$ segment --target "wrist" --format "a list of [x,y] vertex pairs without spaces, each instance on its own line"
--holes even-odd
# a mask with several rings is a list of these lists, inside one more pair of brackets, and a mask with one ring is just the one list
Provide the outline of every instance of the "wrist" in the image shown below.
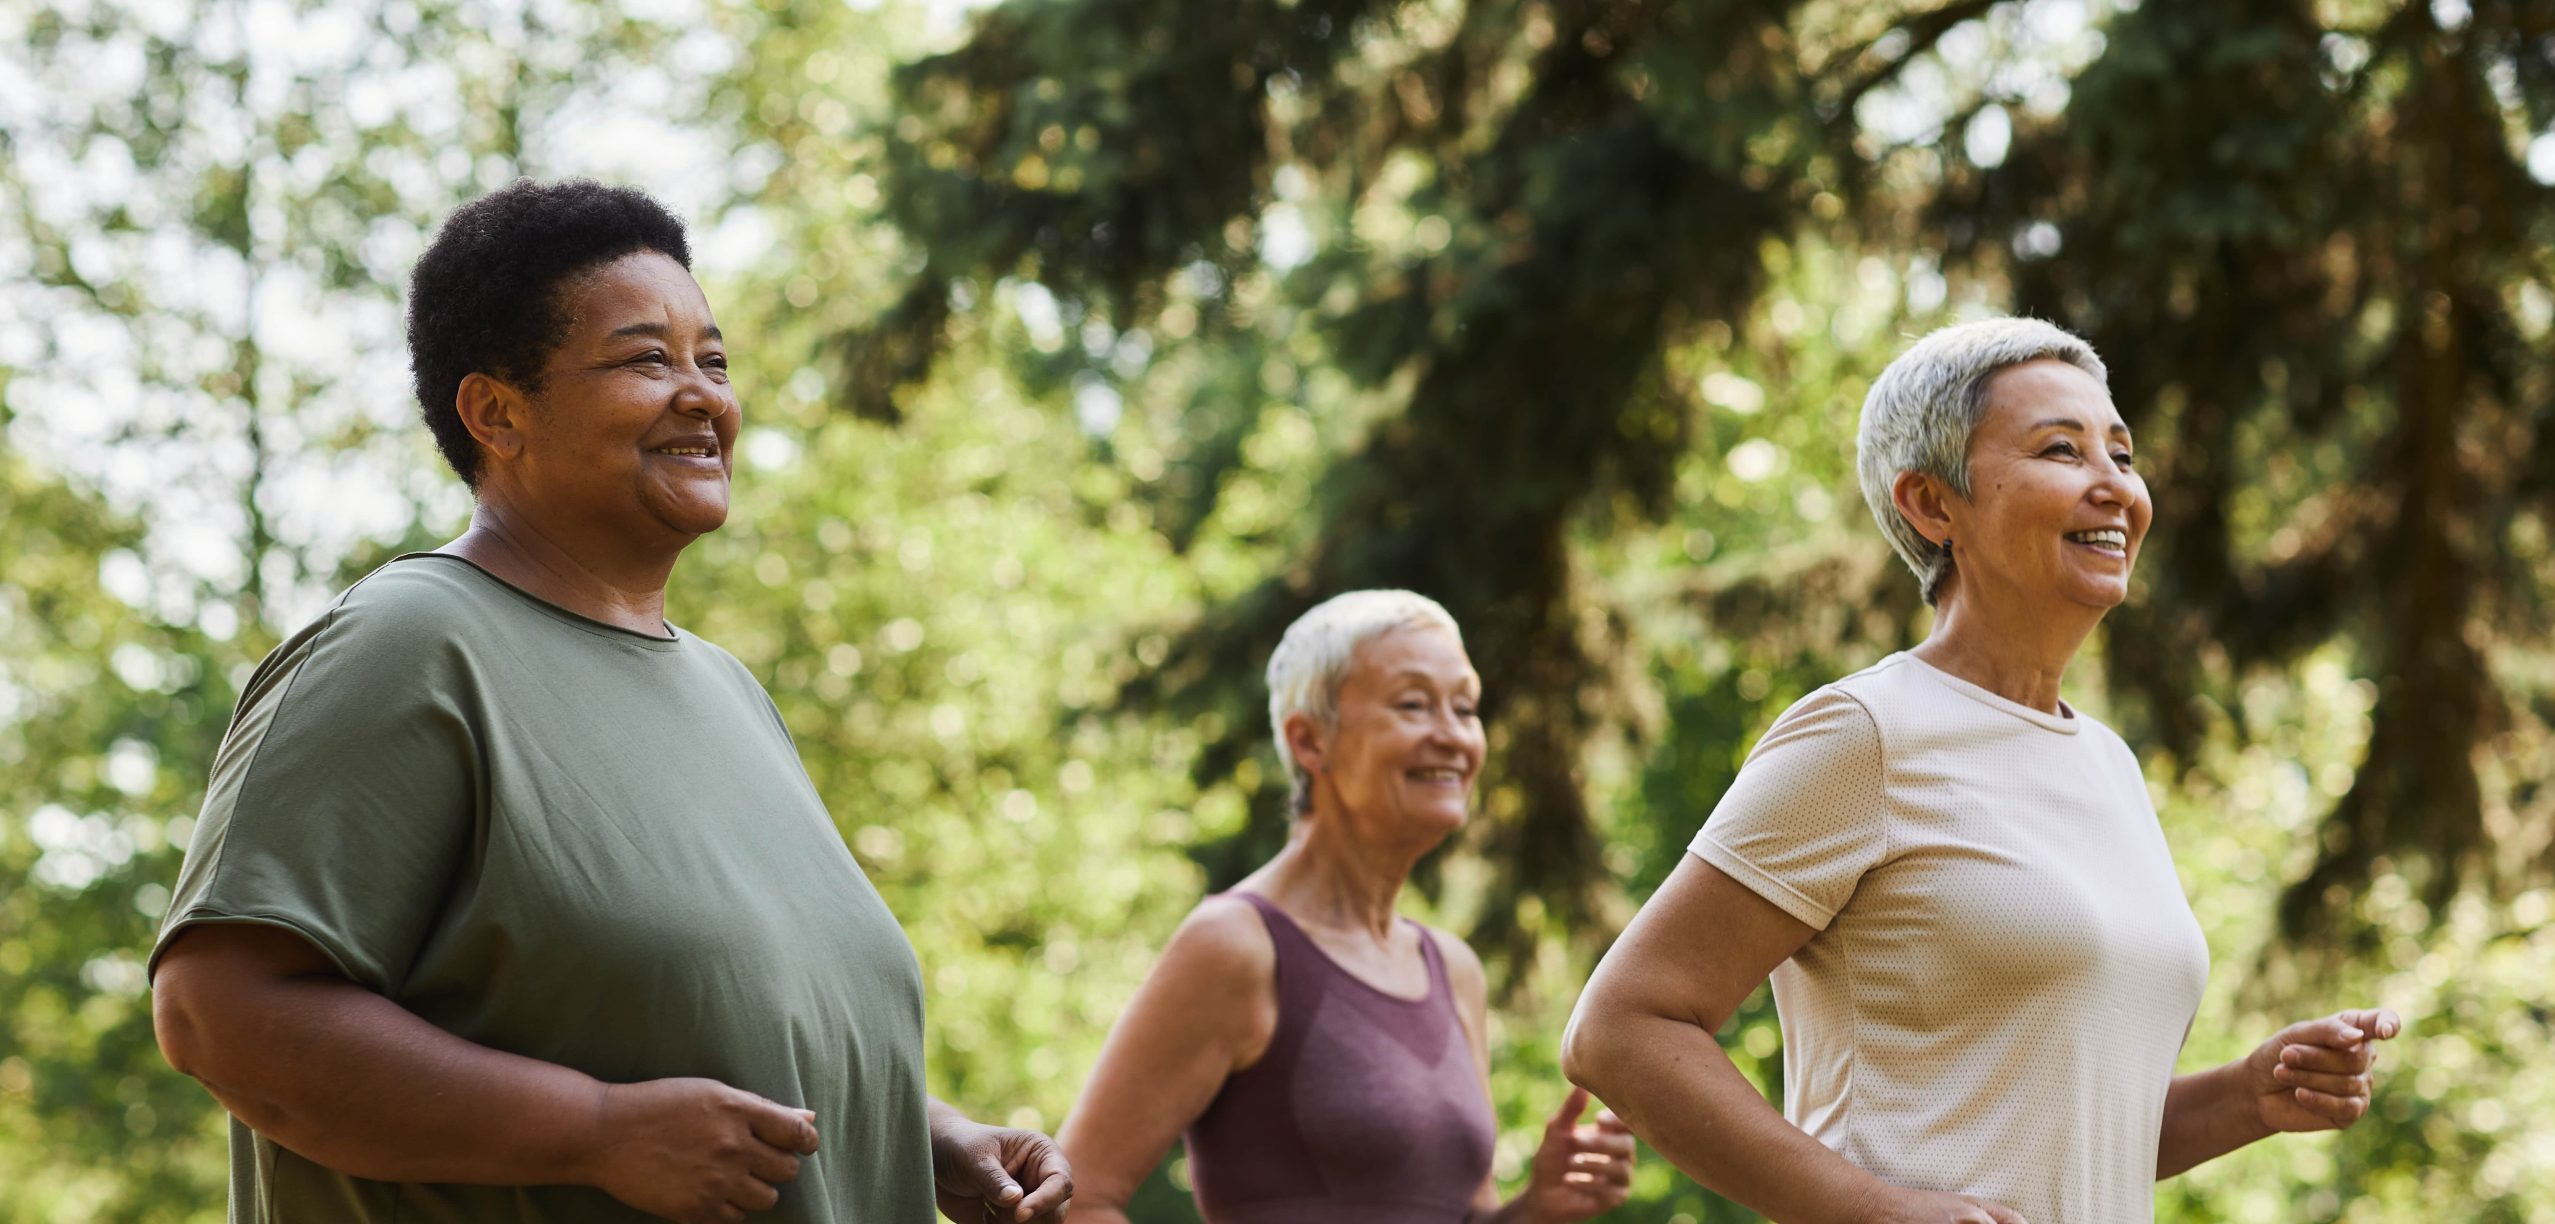
[[980,1126],[947,1104],[934,1100],[928,1109],[927,1117],[932,1157],[936,1169],[960,1154],[965,1140]]
[[1846,1201],[1840,1214],[1832,1217],[1834,1224],[1877,1224],[1890,1218],[1886,1208],[1888,1196],[1894,1191],[1888,1184],[1867,1175],[1861,1179],[1862,1184]]
[[617,1085],[597,1080],[589,1081],[585,1105],[573,1115],[579,1122],[567,1129],[557,1160],[566,1184],[601,1188],[607,1180],[608,1157],[617,1145],[619,1103]]
[[2255,1082],[2261,1078],[2270,1084],[2269,1092],[2282,1092],[2275,1080],[2257,1075],[2246,1058],[2225,1065],[2217,1070],[2210,1099],[2217,1106],[2210,1111],[2225,1138],[2224,1150],[2233,1150],[2279,1132],[2265,1117],[2262,1102],[2265,1091]]

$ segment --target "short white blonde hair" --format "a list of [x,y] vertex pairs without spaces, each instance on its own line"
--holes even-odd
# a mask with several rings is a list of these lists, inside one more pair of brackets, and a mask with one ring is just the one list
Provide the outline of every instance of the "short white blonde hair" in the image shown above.
[[1286,631],[1266,666],[1272,736],[1291,783],[1290,809],[1299,815],[1310,809],[1312,778],[1296,759],[1287,740],[1285,727],[1288,717],[1302,712],[1326,732],[1336,728],[1338,696],[1359,645],[1396,629],[1418,625],[1440,626],[1461,640],[1461,631],[1449,613],[1436,601],[1408,590],[1358,590],[1334,596],[1305,612]]
[[1990,383],[1998,372],[2032,360],[2055,359],[2074,365],[2108,387],[2107,369],[2088,342],[2050,323],[2031,318],[1995,318],[1942,327],[1915,342],[1890,363],[1870,387],[1862,409],[1857,440],[1859,482],[1868,507],[1897,554],[1919,578],[1924,600],[1931,605],[1955,566],[1952,551],[1926,538],[1898,511],[1892,488],[1899,473],[1911,471],[1934,475],[1964,499],[1971,495],[1966,462],[1972,434],[1986,413]]

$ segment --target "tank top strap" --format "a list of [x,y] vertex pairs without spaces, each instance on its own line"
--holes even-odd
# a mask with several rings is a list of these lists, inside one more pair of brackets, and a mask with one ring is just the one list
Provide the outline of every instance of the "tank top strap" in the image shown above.
[[1450,1010],[1455,1006],[1449,971],[1433,931],[1416,920],[1404,918],[1418,932],[1428,973],[1430,998],[1442,1000]]
[[1311,1006],[1329,986],[1328,975],[1336,971],[1327,957],[1294,920],[1270,899],[1250,891],[1230,890],[1223,895],[1243,898],[1258,914],[1271,939],[1274,958],[1274,972],[1279,1004],[1279,1043],[1290,1046]]

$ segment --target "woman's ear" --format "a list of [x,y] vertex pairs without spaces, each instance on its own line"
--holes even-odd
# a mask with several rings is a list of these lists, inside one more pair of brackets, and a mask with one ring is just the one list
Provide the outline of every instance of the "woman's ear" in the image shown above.
[[1954,524],[1948,507],[1953,496],[1938,477],[1915,471],[1901,471],[1891,485],[1892,499],[1898,511],[1922,536],[1938,546],[1948,547],[1954,531]]
[[1327,748],[1324,735],[1312,717],[1301,711],[1287,716],[1283,725],[1288,750],[1296,764],[1308,775],[1317,777],[1324,772]]
[[530,417],[530,401],[512,385],[479,371],[465,376],[457,391],[455,407],[464,429],[491,455],[507,461],[519,457],[524,449],[526,427]]

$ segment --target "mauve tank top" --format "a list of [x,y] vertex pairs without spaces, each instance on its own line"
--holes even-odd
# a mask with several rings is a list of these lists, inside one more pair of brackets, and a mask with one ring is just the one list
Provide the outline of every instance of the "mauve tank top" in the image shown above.
[[1430,989],[1416,1001],[1387,994],[1342,969],[1272,902],[1251,892],[1234,892],[1257,908],[1274,944],[1279,1006],[1277,1026],[1267,1050],[1256,1063],[1232,1076],[1184,1136],[1198,1204],[1206,1224],[1452,1224],[1463,1219],[1491,1167],[1495,1127],[1435,939],[1420,931]]

